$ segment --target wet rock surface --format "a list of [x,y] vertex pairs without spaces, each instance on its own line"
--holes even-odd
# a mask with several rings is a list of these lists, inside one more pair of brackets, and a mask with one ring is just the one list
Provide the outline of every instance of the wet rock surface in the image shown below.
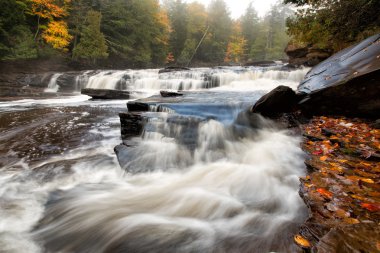
[[380,89],[378,88],[380,84],[380,33],[363,41],[358,44],[339,52],[312,69],[305,77],[304,81],[298,86],[298,92],[307,94],[307,97],[300,102],[300,108],[310,115],[341,115],[355,117],[369,117],[378,118],[380,115]]
[[178,92],[168,91],[160,91],[161,96],[164,97],[174,97],[183,96],[183,94]]
[[297,94],[292,94],[291,89],[280,86],[276,88],[261,98],[253,107],[251,111],[255,113],[260,113],[265,116],[273,117],[279,114],[299,110],[307,117],[322,115],[332,116],[336,115],[352,117],[362,117],[376,119],[380,118],[380,33],[363,41],[358,44],[339,52],[310,70],[298,87]]
[[285,86],[279,86],[273,90],[259,99],[253,107],[251,108],[251,112],[255,113],[259,113],[265,116],[274,116],[280,113],[290,112],[294,111],[296,105],[299,99],[295,92],[289,87]]
[[121,90],[99,89],[90,89],[86,88],[81,90],[81,94],[87,95],[92,97],[94,99],[128,99],[136,95],[136,92],[127,91]]
[[316,48],[318,47],[308,46],[298,46],[291,44],[290,44],[285,48],[285,52],[289,58],[289,64],[292,66],[309,66],[311,67],[316,65],[331,56],[331,50]]
[[301,185],[300,194],[309,209],[309,218],[299,233],[310,242],[314,252],[380,252],[379,237],[380,207],[380,163],[377,157],[380,152],[380,130],[374,128],[365,120],[336,117],[314,117],[309,123],[302,126],[304,133],[303,149],[308,153],[309,157],[305,162],[308,169],[308,176],[301,178]]

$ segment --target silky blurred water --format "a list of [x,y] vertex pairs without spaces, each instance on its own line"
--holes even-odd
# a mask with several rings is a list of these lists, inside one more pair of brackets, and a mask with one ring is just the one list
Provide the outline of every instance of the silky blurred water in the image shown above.
[[[298,195],[298,177],[304,174],[303,154],[299,146],[299,138],[286,131],[276,129],[269,121],[263,129],[255,130],[237,124],[235,120],[238,113],[267,91],[280,84],[295,87],[300,75],[299,70],[281,75],[271,70],[262,71],[261,76],[233,71],[218,71],[219,76],[225,75],[218,87],[208,91],[183,77],[184,74],[170,74],[165,82],[173,84],[170,88],[178,88],[179,82],[187,82],[195,91],[187,104],[168,106],[172,111],[157,113],[158,117],[153,117],[143,135],[135,140],[138,145],[132,148],[128,154],[129,164],[126,171],[120,168],[113,150],[121,141],[118,113],[126,110],[126,100],[106,101],[94,101],[83,95],[62,96],[48,99],[27,99],[14,101],[0,102],[0,166],[0,252],[247,252],[296,252],[291,237],[305,218],[305,211],[302,201]],[[156,71],[137,71],[139,75],[134,84],[145,91],[146,96],[156,93],[162,88],[161,78],[157,85]],[[88,83],[87,87],[98,87],[102,83],[109,89],[110,81],[98,72],[98,76],[77,78]],[[117,79],[122,74],[115,71],[110,77]],[[198,73],[189,76],[193,80],[202,75]],[[182,123],[192,121],[190,127]],[[242,126],[244,134],[239,133]]]

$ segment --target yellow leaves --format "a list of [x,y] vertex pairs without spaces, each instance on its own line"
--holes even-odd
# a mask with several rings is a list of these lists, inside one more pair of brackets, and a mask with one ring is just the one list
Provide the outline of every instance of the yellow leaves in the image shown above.
[[348,176],[347,178],[352,181],[360,181],[365,182],[371,184],[375,183],[373,179],[360,177],[358,176]]
[[241,62],[242,58],[244,55],[246,47],[247,41],[242,35],[241,32],[241,26],[240,24],[237,20],[234,24],[233,31],[234,29],[233,34],[230,38],[230,40],[228,44],[226,53],[224,61],[227,62],[233,62],[237,63]]
[[294,236],[294,240],[297,245],[303,248],[310,248],[311,246],[310,242],[306,239],[300,235],[298,234]]
[[64,50],[66,49],[66,48],[69,44],[72,38],[68,31],[67,24],[63,21],[54,21],[50,22],[47,28],[43,33],[42,36],[47,43],[53,46],[53,48]]
[[348,224],[357,224],[361,222],[357,219],[353,218],[345,218],[343,221]]
[[[61,20],[58,20],[68,15],[67,9],[69,4],[71,3],[71,0],[64,0],[61,6],[57,5],[55,0],[30,0],[31,4],[30,11],[27,12],[32,15],[38,16],[38,27],[36,35],[38,34],[38,30],[43,29],[42,38],[54,48],[66,51],[72,37],[68,32],[67,23]],[[44,24],[48,25],[40,25],[40,18],[44,19]]]

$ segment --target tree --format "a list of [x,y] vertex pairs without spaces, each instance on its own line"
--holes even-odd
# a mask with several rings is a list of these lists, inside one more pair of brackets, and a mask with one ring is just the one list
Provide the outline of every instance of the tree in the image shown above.
[[182,51],[178,59],[177,58],[177,63],[185,65],[188,64],[192,57],[195,53],[194,59],[199,61],[203,56],[200,54],[195,52],[197,46],[200,42],[207,28],[207,17],[208,15],[204,6],[204,5],[195,2],[187,5],[187,31],[186,40]]
[[286,33],[286,19],[291,15],[292,11],[288,7],[278,3],[273,5],[270,10],[264,18],[258,25],[258,32],[257,37],[251,47],[250,56],[255,60],[273,60],[280,59],[285,57],[284,49],[289,41],[289,38]]
[[101,29],[105,35],[109,47],[110,57],[117,59],[121,58],[124,62],[128,62],[138,67],[146,66],[152,63],[156,64],[165,62],[168,51],[168,21],[166,13],[160,6],[157,0],[114,0],[108,4],[101,7],[104,19],[101,25]]
[[224,61],[228,63],[241,63],[245,55],[247,41],[243,36],[240,22],[236,21],[238,22],[234,22],[233,34],[232,35],[228,44],[227,49],[226,55]]
[[170,50],[173,54],[174,58],[177,59],[180,55],[184,48],[187,37],[188,19],[187,5],[181,0],[171,0],[166,2],[166,7],[168,15],[170,22]]
[[253,6],[253,3],[250,3],[244,15],[240,18],[241,22],[242,36],[247,40],[246,47],[245,51],[246,49],[247,58],[252,58],[252,55],[250,55],[250,50],[252,46],[257,38],[259,33],[259,18],[255,9]]
[[[61,6],[57,4],[54,0],[31,0],[31,5],[30,9],[28,13],[34,16],[37,16],[37,26],[34,38],[37,39],[41,29],[43,30],[42,37],[46,42],[56,49],[67,51],[67,48],[73,36],[69,35],[67,24],[62,18],[68,15],[67,10],[69,3],[70,5],[71,0],[63,0],[63,5]],[[41,26],[41,19],[45,21],[46,25]]]
[[35,44],[33,40],[33,36],[26,22],[25,12],[27,11],[27,6],[24,2],[20,1],[12,0],[0,0],[0,10],[1,8],[0,17],[0,59],[32,58],[36,57],[36,49]]
[[104,37],[100,30],[101,14],[100,12],[90,10],[92,11],[88,11],[86,18],[86,22],[82,30],[80,41],[78,45],[74,48],[73,52],[74,58],[80,58],[92,60],[90,61],[95,64],[97,59],[106,58],[108,55],[106,42]]
[[296,16],[288,20],[287,25],[289,29],[289,33],[293,39],[293,43],[308,44],[312,44],[321,48],[332,49],[337,51],[369,36],[380,32],[380,4],[379,0],[347,0],[343,1],[335,0],[326,0],[322,1],[312,0],[284,0],[285,3],[291,3],[304,7],[298,10]]
[[71,6],[69,10],[68,19],[69,32],[73,35],[73,48],[75,48],[79,40],[79,38],[81,34],[81,30],[82,26],[84,26],[86,19],[87,11],[99,9],[100,4],[98,1],[100,0],[74,0],[76,1],[72,1]]
[[208,19],[209,31],[207,36],[205,40],[200,49],[201,53],[203,56],[203,60],[211,62],[221,63],[224,61],[225,55],[227,48],[228,41],[231,34],[232,26],[232,21],[225,2],[222,0],[212,0],[208,8]]

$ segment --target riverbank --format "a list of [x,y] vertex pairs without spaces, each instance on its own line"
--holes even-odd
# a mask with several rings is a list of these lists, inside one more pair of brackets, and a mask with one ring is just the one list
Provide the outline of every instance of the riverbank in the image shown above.
[[298,243],[306,248],[313,248],[313,251],[322,252],[380,252],[380,230],[379,226],[380,218],[380,132],[378,123],[360,119],[352,119],[340,117],[327,117],[321,116],[312,118],[309,123],[302,125],[303,137],[302,147],[308,156],[305,162],[308,172],[306,176],[301,178],[300,194],[309,210],[309,218],[301,228],[299,237],[295,238]]

